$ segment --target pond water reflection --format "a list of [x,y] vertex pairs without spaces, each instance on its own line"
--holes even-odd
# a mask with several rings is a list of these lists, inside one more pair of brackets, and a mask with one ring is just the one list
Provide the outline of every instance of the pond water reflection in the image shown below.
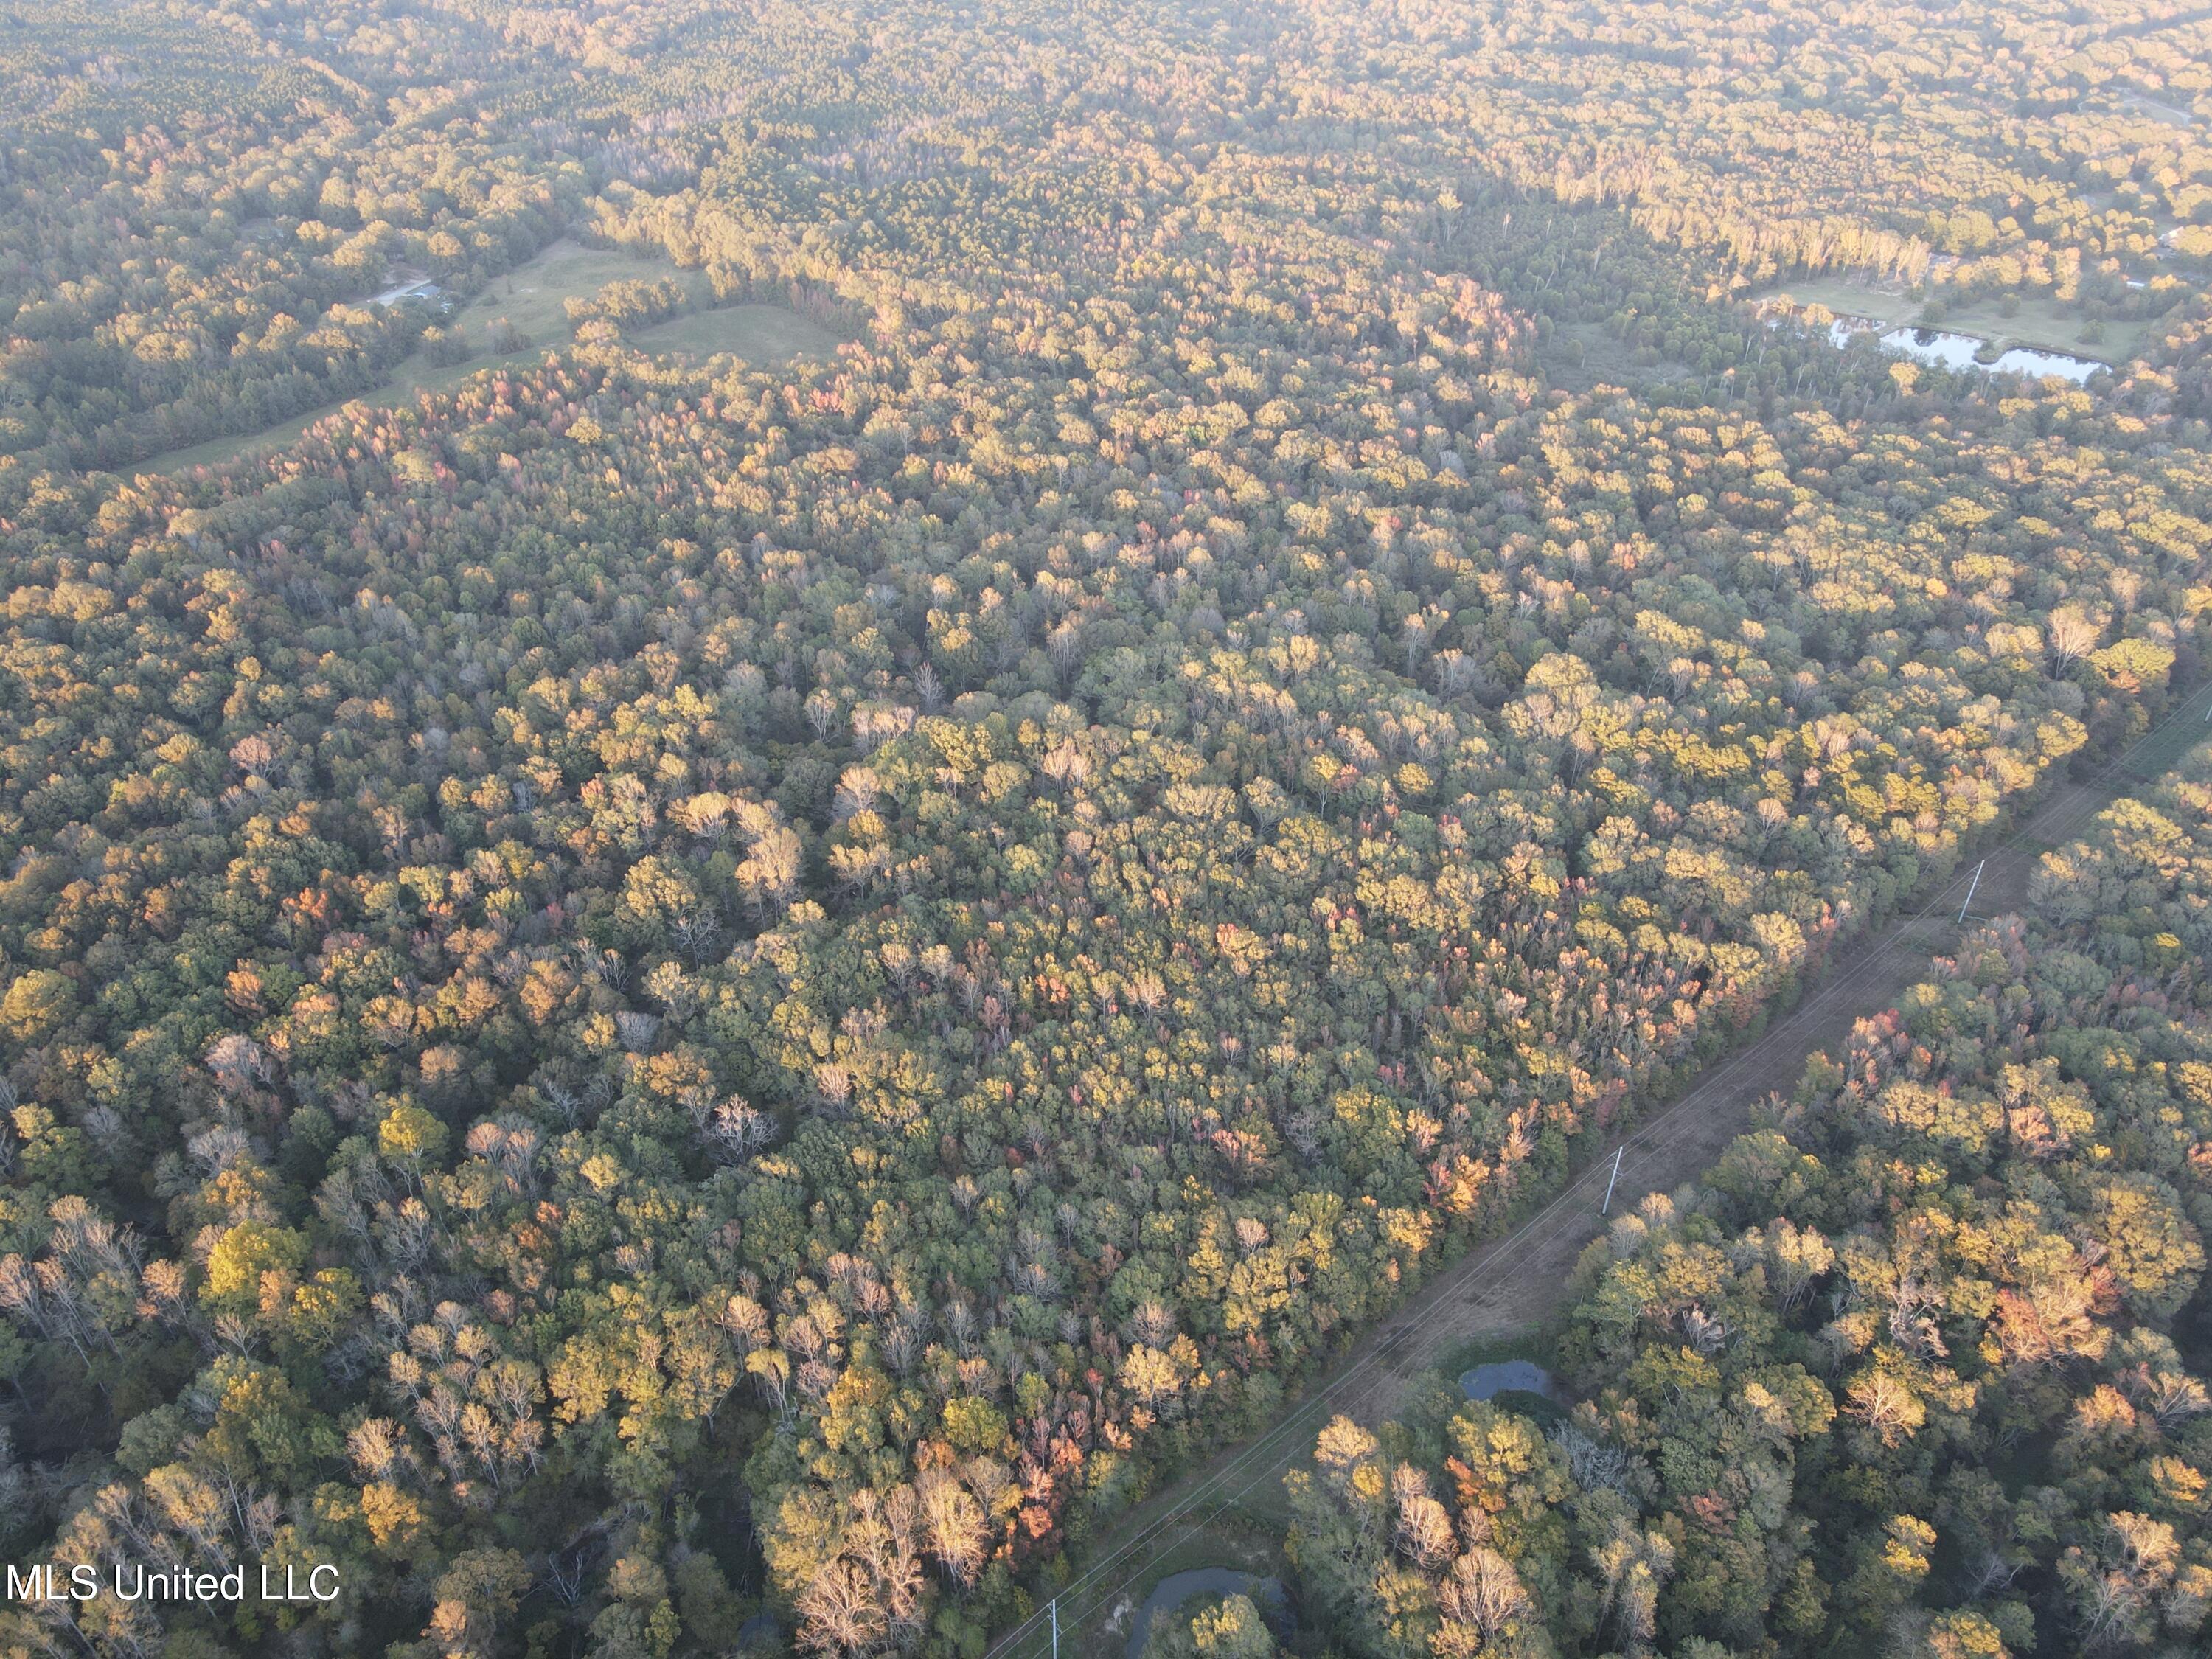
[[1227,1567],[1209,1567],[1188,1570],[1168,1576],[1153,1589],[1137,1614],[1126,1646],[1127,1659],[1139,1659],[1152,1633],[1152,1621],[1157,1615],[1174,1613],[1183,1602],[1202,1594],[1222,1598],[1241,1594],[1253,1600],[1263,1613],[1281,1617],[1288,1602],[1284,1585],[1279,1579]]
[[1479,1364],[1463,1372],[1459,1380],[1465,1396],[1473,1401],[1486,1401],[1502,1392],[1518,1391],[1536,1394],[1549,1398],[1557,1397],[1553,1377],[1543,1368],[1522,1358]]
[[1980,362],[1977,355],[1987,343],[1978,337],[1923,327],[1898,327],[1881,335],[1879,343],[1885,349],[1945,369],[2020,374],[2033,377],[2057,376],[2080,385],[2111,366],[2100,362],[2028,347],[2011,347],[1990,362]]
[[1994,371],[2002,373],[2019,373],[2036,377],[2056,375],[2083,385],[2094,374],[2110,367],[2100,362],[2030,348],[2017,347],[2006,349],[1991,366]]
[[1957,371],[1978,367],[1974,356],[1984,343],[1976,337],[1925,328],[1898,328],[1881,335],[1880,343],[1886,349],[1899,352],[1937,367]]

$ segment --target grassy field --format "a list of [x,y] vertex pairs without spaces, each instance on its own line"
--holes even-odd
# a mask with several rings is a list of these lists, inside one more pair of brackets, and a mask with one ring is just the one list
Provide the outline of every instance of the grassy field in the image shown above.
[[[443,392],[488,368],[537,363],[547,349],[570,338],[565,302],[571,297],[587,297],[613,280],[675,277],[702,303],[710,299],[704,276],[644,255],[588,248],[563,238],[516,270],[495,280],[455,313],[452,322],[478,354],[459,363],[434,364],[420,351],[403,362],[382,385],[356,399],[380,408],[411,404],[421,392]],[[745,305],[692,313],[638,332],[634,342],[646,350],[704,355],[727,351],[757,363],[780,363],[801,356],[826,355],[837,342],[827,330],[781,307]],[[134,470],[170,475],[227,461],[245,453],[283,447],[352,399],[340,399],[252,434],[227,436],[159,456]],[[524,349],[495,357],[483,349],[489,325],[503,318],[532,343]]]
[[542,347],[568,337],[565,301],[571,297],[587,297],[611,282],[626,279],[651,281],[671,276],[684,284],[696,302],[710,298],[703,273],[683,271],[666,261],[633,252],[589,248],[565,238],[553,243],[526,264],[495,280],[456,315],[455,321],[474,340],[494,321],[502,316]]
[[[2017,345],[2037,347],[2115,362],[2124,362],[2139,349],[2151,325],[2142,321],[2105,320],[2103,341],[2093,343],[2080,337],[2087,320],[2055,301],[2024,299],[2013,316],[2003,316],[1996,300],[1984,300],[1968,306],[1947,308],[1941,327],[1947,330],[1987,337],[2002,348]],[[1786,295],[1802,305],[1818,303],[1837,313],[1866,316],[1893,325],[1919,321],[1923,302],[1908,298],[1903,291],[1844,279],[1825,278],[1785,282],[1753,298]]]
[[763,304],[746,304],[694,312],[636,331],[628,337],[631,344],[652,352],[705,356],[727,353],[754,362],[779,362],[804,356],[825,356],[836,348],[836,337],[817,324],[784,307]]
[[2142,114],[2175,126],[2187,127],[2194,125],[2195,118],[2191,111],[2141,96],[2130,96],[2121,99],[2122,107],[2134,112]]

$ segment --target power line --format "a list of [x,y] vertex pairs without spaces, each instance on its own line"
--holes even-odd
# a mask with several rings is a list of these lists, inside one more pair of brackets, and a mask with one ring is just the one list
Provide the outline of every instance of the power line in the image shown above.
[[[1059,1601],[1075,1601],[1091,1583],[1166,1529],[1187,1521],[1175,1537],[1079,1610],[1077,1624],[1087,1621],[1112,1595],[1142,1577],[1165,1555],[1277,1471],[1278,1462],[1271,1458],[1252,1479],[1208,1507],[1203,1519],[1194,1512],[1255,1456],[1268,1450],[1346,1387],[1390,1358],[1414,1332],[1417,1308],[1407,1307],[1380,1329],[1372,1345],[1320,1389],[1296,1403],[1284,1420],[1237,1452],[1182,1503],[1101,1559],[1054,1598],[1049,1610],[1056,1644]],[[1802,1001],[1763,1037],[1721,1060],[1694,1088],[1657,1112],[1617,1145],[1613,1179],[1629,1148],[1656,1152],[1673,1147],[1694,1127],[1685,1109],[1720,1085],[1753,1056],[1872,973],[1886,946],[1863,953],[1852,967]],[[1580,1222],[1579,1209],[1567,1201],[1595,1182],[1595,1164],[1571,1181],[1522,1226],[1455,1265],[1462,1273],[1503,1264]],[[2142,750],[2185,716],[2197,693],[2192,692],[2172,714],[2078,786],[2093,793],[2056,826],[2045,826],[2037,839],[2057,839],[2052,833],[2111,804],[2097,797],[2094,787],[2120,775]],[[1930,916],[1957,883],[1954,874],[1917,913],[1889,927],[1889,944],[1899,944]],[[2029,817],[1978,866],[1969,897],[1990,860],[2022,847],[2035,829],[2039,814]],[[1044,1615],[1033,1613],[992,1645],[984,1659],[997,1659],[1040,1626]],[[1431,1294],[1447,1281],[1449,1270],[1430,1284]],[[2208,703],[2204,720],[2212,723],[2212,703]]]

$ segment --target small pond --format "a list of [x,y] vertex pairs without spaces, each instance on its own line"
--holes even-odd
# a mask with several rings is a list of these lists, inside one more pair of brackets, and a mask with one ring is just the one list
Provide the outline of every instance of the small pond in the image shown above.
[[2102,362],[2027,347],[2010,348],[1986,364],[1976,357],[1986,343],[1976,337],[1926,328],[1899,327],[1881,336],[1881,346],[1936,367],[1955,371],[1973,369],[1993,373],[2015,373],[2033,377],[2058,376],[2079,385],[2111,367]]
[[2004,351],[1990,367],[1998,373],[2019,373],[2034,377],[2054,376],[2063,377],[2078,385],[2086,383],[2093,375],[2110,367],[2101,362],[2028,348],[2015,347]]
[[1137,1613],[1127,1643],[1127,1659],[1140,1659],[1156,1615],[1172,1613],[1184,1602],[1200,1595],[1223,1597],[1241,1594],[1252,1599],[1266,1616],[1277,1617],[1287,1605],[1283,1583],[1278,1579],[1224,1566],[1188,1570],[1170,1575],[1157,1585]]
[[1984,343],[1976,337],[1926,328],[1898,327],[1881,336],[1881,344],[1886,349],[1899,352],[1937,367],[1960,371],[1978,367],[1974,356]]
[[1480,1364],[1462,1372],[1459,1380],[1464,1395],[1471,1401],[1488,1401],[1502,1392],[1525,1392],[1556,1400],[1559,1393],[1552,1376],[1544,1368],[1522,1358]]

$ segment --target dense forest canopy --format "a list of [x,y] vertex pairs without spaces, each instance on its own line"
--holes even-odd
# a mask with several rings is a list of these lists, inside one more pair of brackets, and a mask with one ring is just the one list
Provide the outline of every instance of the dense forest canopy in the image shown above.
[[[1898,1009],[1861,1022],[1844,1052],[1815,1064],[1771,1125],[1738,1140],[1698,1189],[1649,1198],[1588,1250],[1560,1348],[1586,1399],[1547,1433],[1527,1415],[1433,1393],[1378,1434],[1340,1416],[1319,1437],[1313,1472],[1292,1475],[1292,1556],[1330,1633],[1350,1655],[1820,1652],[1966,1655],[2201,1651],[2212,1604],[2212,1542],[2204,1534],[2212,1399],[2175,1340],[2202,1350],[2203,1228],[2212,1220],[2212,1036],[2202,984],[2212,856],[2212,751],[2201,750],[2177,776],[2107,812],[2091,836],[2047,857],[2036,879],[2039,915],[1977,926]],[[1234,1608],[1198,1619],[1238,1625],[1240,1655],[1273,1650],[1266,1626]],[[1172,1628],[1150,1650],[1192,1646]]]
[[[1445,1261],[1540,1204],[1583,1149],[1665,1098],[2055,778],[2142,735],[2203,672],[2212,484],[2199,263],[2212,249],[2205,21],[2178,7],[978,4],[62,4],[0,22],[0,1552],[114,1566],[341,1565],[329,1604],[59,1602],[0,1611],[7,1650],[54,1655],[980,1653],[1105,1527],[1201,1451],[1252,1427]],[[2034,1511],[1940,1510],[1947,1466],[1907,1436],[1872,1487],[1768,1492],[1739,1565],[1656,1565],[1690,1474],[1620,1476],[1514,1625],[1527,1651],[1852,1652],[1923,1600],[1972,1641],[2189,1640],[2202,1512],[2128,1500],[2172,1534],[2157,1595],[2093,1625],[2070,1584],[2106,1570],[2102,1489]],[[2137,330],[2143,344],[2082,386],[1915,365],[1748,293],[1837,272],[1929,306],[2012,303]],[[2166,1329],[2196,1304],[2198,1169],[2171,1143],[2073,1181],[2021,1237],[2129,1209],[2166,1252],[2114,1343],[2185,1378]],[[2032,1597],[1909,1585],[1824,1598],[1795,1504],[2057,1574]],[[347,403],[474,351],[450,307],[520,295],[564,237],[641,262],[449,390]],[[633,339],[676,313],[745,303],[802,311],[842,343],[780,366]],[[2189,1023],[2202,942],[2175,921],[2124,962]],[[1847,1389],[1867,1358],[1795,1308],[1761,1338]],[[1649,1249],[1717,1251],[1764,1212],[1649,1210]],[[1857,1158],[1851,1110],[1813,1088],[1788,1129],[1809,1160]],[[1612,1550],[1652,1585],[1596,1621],[1569,1607],[1589,1556]],[[1512,1651],[1501,1631],[1407,1611],[1407,1651]],[[1869,1188],[1841,1175],[1797,1227],[1876,1235]],[[1647,1467],[1629,1389],[1578,1431]],[[2019,1419],[2055,1425],[2094,1355],[2078,1350]],[[1353,1438],[1307,1504],[1370,1503]],[[1611,1386],[1640,1333],[1605,1328],[1581,1370]],[[1261,1639],[1232,1605],[1196,1648]],[[228,439],[237,459],[164,468],[173,451]]]

